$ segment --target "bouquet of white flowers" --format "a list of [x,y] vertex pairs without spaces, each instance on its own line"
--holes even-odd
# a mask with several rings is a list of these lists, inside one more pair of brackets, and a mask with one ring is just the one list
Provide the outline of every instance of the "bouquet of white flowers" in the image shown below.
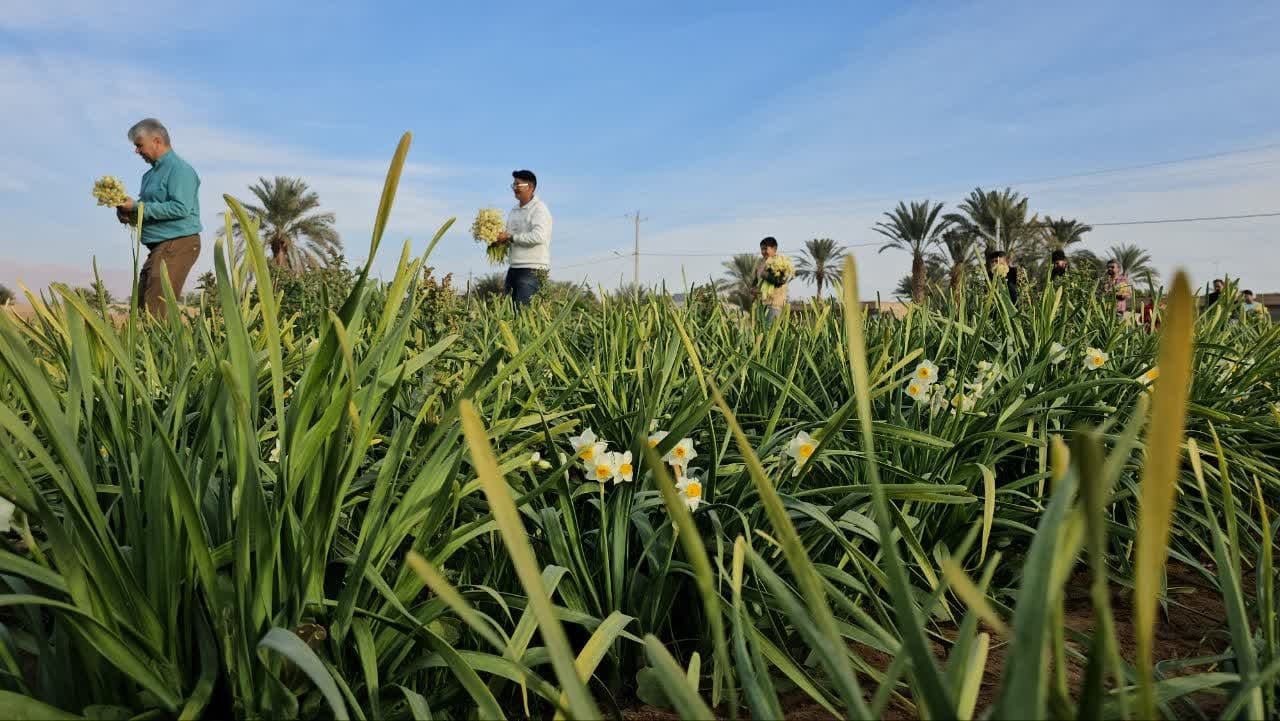
[[787,257],[780,255],[774,255],[766,260],[760,283],[761,297],[769,297],[773,291],[787,283],[796,276],[793,264]]
[[509,251],[509,243],[497,243],[498,235],[505,230],[505,223],[501,211],[491,208],[486,208],[479,211],[472,225],[472,234],[475,241],[486,245],[486,250],[490,263],[496,265],[505,262]]
[[119,178],[112,176],[104,176],[95,182],[92,191],[93,196],[97,199],[97,205],[117,208],[125,202],[127,195],[123,182]]

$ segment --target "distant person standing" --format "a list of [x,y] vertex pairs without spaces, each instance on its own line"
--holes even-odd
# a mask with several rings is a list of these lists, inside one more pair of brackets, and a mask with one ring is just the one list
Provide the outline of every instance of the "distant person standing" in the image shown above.
[[1051,279],[1058,280],[1065,278],[1069,270],[1069,262],[1066,254],[1064,250],[1060,248],[1052,251],[1051,258]]
[[1244,290],[1242,293],[1242,308],[1247,317],[1251,314],[1268,314],[1266,306],[1257,300],[1252,290]]
[[1105,273],[1101,285],[1101,293],[1108,302],[1114,302],[1115,314],[1119,317],[1124,317],[1128,307],[1128,302],[1132,295],[1132,287],[1127,276],[1121,272],[1119,263],[1114,259],[1107,262]]
[[1019,272],[1018,268],[1011,266],[1006,252],[1002,250],[989,250],[986,254],[986,258],[988,277],[993,283],[1004,281],[1011,300],[1016,306],[1019,296],[1018,278]]
[[1206,307],[1211,306],[1218,302],[1219,299],[1224,288],[1224,281],[1221,279],[1214,279],[1212,283],[1212,292],[1206,295]]
[[136,225],[138,213],[142,215],[141,241],[149,250],[140,273],[137,290],[139,304],[157,318],[166,314],[161,269],[163,263],[176,298],[180,297],[187,275],[199,256],[201,224],[198,194],[200,181],[196,171],[172,149],[168,130],[157,119],[147,118],[130,127],[127,135],[135,150],[151,167],[142,177],[137,199],[126,197],[125,202],[116,208],[118,221]]
[[536,196],[537,179],[534,173],[528,170],[517,170],[512,173],[513,180],[511,188],[518,203],[509,213],[506,230],[498,235],[498,241],[510,243],[509,258],[509,268],[506,278],[506,290],[518,308],[529,303],[541,287],[541,275],[549,271],[552,228],[552,215],[545,203]]
[[756,263],[754,271],[755,285],[755,293],[766,309],[770,320],[778,318],[788,301],[788,284],[784,283],[775,287],[763,297],[759,297],[761,291],[760,287],[764,279],[766,263],[778,254],[778,244],[775,238],[770,236],[760,240],[760,252],[761,258]]

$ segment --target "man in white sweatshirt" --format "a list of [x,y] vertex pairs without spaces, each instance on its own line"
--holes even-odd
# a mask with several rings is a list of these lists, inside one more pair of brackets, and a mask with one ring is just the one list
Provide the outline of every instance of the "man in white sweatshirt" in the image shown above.
[[536,175],[527,169],[512,172],[513,180],[511,187],[519,204],[509,212],[506,225],[507,230],[499,234],[498,241],[510,243],[508,258],[510,267],[506,277],[506,290],[518,308],[528,303],[540,288],[540,276],[549,270],[552,227],[552,216],[548,208],[535,194],[537,183]]

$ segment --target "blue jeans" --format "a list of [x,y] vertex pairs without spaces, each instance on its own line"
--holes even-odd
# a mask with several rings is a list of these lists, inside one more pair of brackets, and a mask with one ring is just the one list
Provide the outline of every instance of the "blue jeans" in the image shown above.
[[505,285],[507,294],[511,296],[517,308],[527,305],[540,288],[540,283],[537,270],[530,268],[514,268],[509,268],[506,278]]

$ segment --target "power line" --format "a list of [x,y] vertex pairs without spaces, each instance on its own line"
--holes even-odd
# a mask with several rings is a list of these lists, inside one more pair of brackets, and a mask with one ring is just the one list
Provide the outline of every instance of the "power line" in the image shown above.
[[[1272,212],[1176,218],[1165,218],[1088,223],[1092,227],[1107,227],[1218,221],[1275,217],[1280,217],[1280,211]],[[660,257],[725,258],[733,253],[678,253],[644,252],[641,256]],[[880,241],[845,244],[843,247],[847,249],[883,245]],[[1037,223],[1036,227],[1048,227],[1043,223]]]
[[620,260],[626,260],[625,256],[618,256],[598,256],[582,262],[566,265],[559,265],[553,266],[555,270],[564,270]]
[[991,188],[997,185],[1013,186],[1018,185],[1029,185],[1078,178],[1132,171],[1205,160],[1275,149],[1280,149],[1280,142],[1264,145],[1167,160],[1087,171],[1015,181],[1009,183],[991,184]]
[[[975,187],[991,188],[1033,185],[1140,170],[1280,149],[1280,142],[1261,145],[1124,166],[1120,166],[997,183],[978,183]],[[892,202],[903,197],[925,197],[964,191],[958,184],[945,189],[940,186],[928,192],[905,192],[890,196],[872,196],[854,197],[842,200],[832,200],[818,203],[805,210],[771,214],[774,217],[796,217],[825,212],[840,211],[862,205]],[[691,211],[674,216],[679,218],[696,216],[703,220],[707,219],[705,213]]]
[[[673,253],[651,252],[640,253],[642,256],[665,257],[715,257],[722,258],[733,254],[729,253]],[[865,242],[848,244],[841,246],[845,249],[852,248],[884,245],[879,241],[873,242]]]
[[1144,220],[1120,221],[1089,223],[1092,227],[1109,226],[1123,226],[1157,224],[1198,222],[1275,217],[1280,216],[1280,212],[1265,212],[1263,213],[1241,214],[1217,216],[1209,216]]

